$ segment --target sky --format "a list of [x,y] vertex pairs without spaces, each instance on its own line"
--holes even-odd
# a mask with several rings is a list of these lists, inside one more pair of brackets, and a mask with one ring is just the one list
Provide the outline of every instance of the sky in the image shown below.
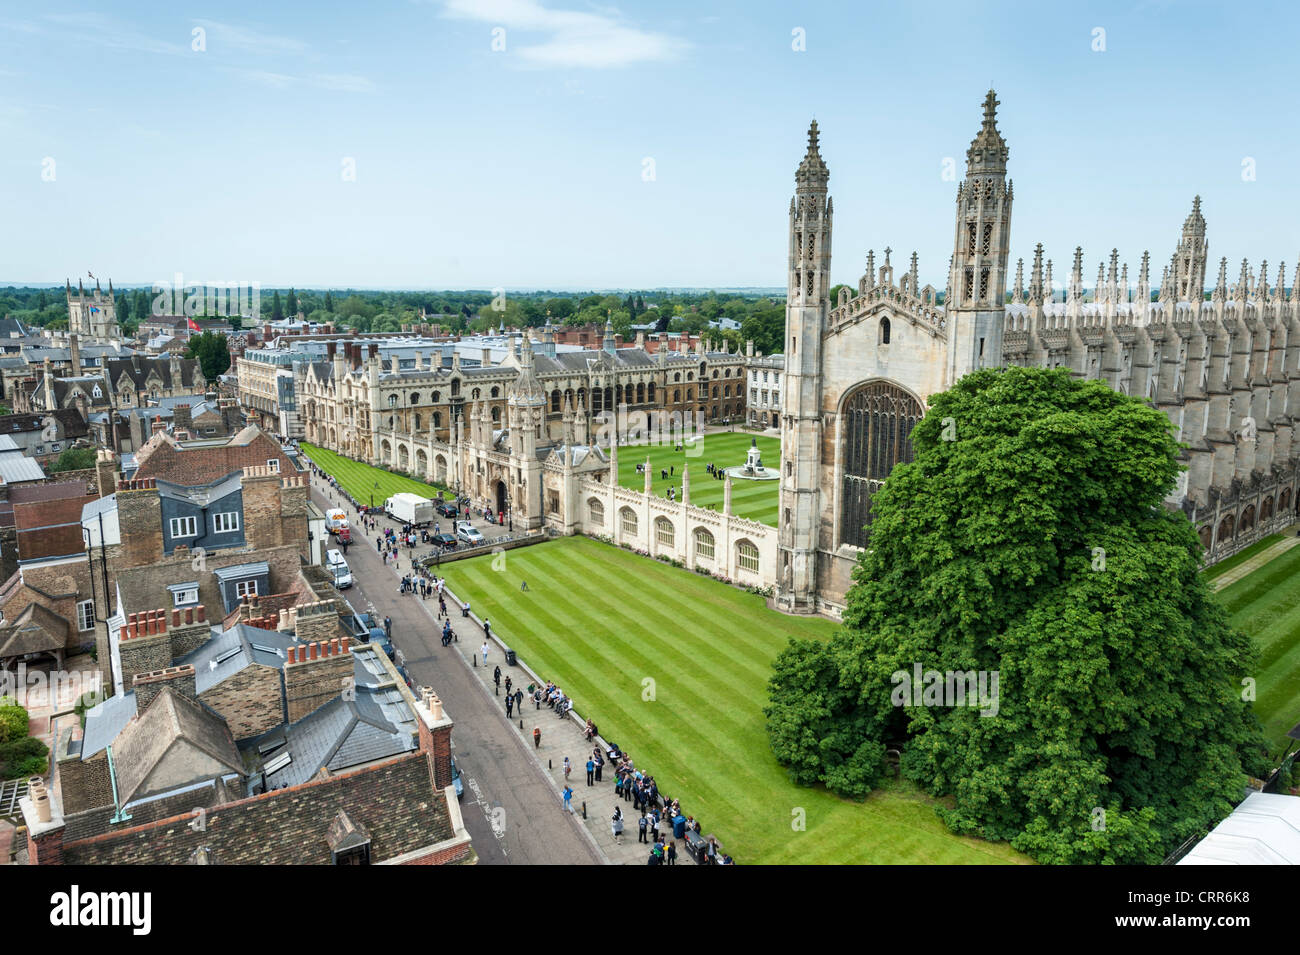
[[1135,269],[1144,248],[1158,267],[1169,259],[1194,195],[1201,194],[1213,264],[1226,254],[1234,278],[1243,257],[1294,266],[1300,251],[1300,124],[1295,123],[1294,64],[1287,51],[1300,17],[1294,4],[1130,3],[843,3],[677,0],[609,5],[567,0],[370,0],[364,3],[220,3],[17,4],[0,2],[0,283],[62,282],[91,272],[120,286],[174,279],[317,288],[558,288],[784,287],[789,202],[810,119],[817,118],[835,206],[833,280],[857,283],[869,248],[893,247],[896,266],[917,251],[922,281],[943,288],[953,241],[955,187],[989,87],[996,87],[1014,191],[1012,263],[1042,242],[1059,278],[1082,245],[1087,282],[1113,247]]

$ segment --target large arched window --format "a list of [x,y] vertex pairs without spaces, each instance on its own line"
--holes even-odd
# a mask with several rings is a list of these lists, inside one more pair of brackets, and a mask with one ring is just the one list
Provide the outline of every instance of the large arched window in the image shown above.
[[882,317],[879,324],[879,333],[878,344],[886,345],[890,343],[890,339],[891,329],[889,317]]
[[626,535],[636,536],[638,523],[636,512],[630,507],[623,507],[620,511],[620,522],[621,532]]
[[873,382],[856,388],[846,401],[843,414],[844,462],[840,534],[842,542],[861,547],[867,544],[871,500],[896,464],[912,461],[913,455],[910,433],[923,414],[919,401],[899,387],[885,382]]
[[667,518],[662,516],[657,518],[655,522],[656,540],[659,545],[670,548],[674,546],[675,542],[675,530],[671,521]]
[[588,500],[589,517],[592,524],[603,527],[604,519],[604,507],[602,502],[597,498],[592,498]]
[[714,560],[715,550],[715,540],[712,534],[705,528],[701,527],[697,527],[694,532],[694,536],[696,555],[699,558],[710,560]]
[[743,539],[736,543],[737,565],[742,569],[757,572],[759,571],[759,550],[751,541]]
[[551,392],[550,401],[552,413],[559,413],[561,410],[561,393],[557,388]]

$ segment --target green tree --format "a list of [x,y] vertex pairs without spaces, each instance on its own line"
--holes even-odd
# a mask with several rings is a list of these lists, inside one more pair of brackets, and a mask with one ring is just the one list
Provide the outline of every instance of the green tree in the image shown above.
[[283,319],[284,315],[280,295],[277,289],[274,293],[272,308],[272,320],[277,322]]
[[297,295],[295,289],[291,287],[288,293],[286,304],[286,310],[288,315],[292,318],[296,318],[299,308]]
[[95,448],[67,448],[60,455],[48,468],[51,473],[74,470],[78,470],[94,468],[96,464]]
[[[954,832],[1006,840],[1044,863],[1155,863],[1187,837],[1220,820],[1241,797],[1246,775],[1266,770],[1263,735],[1240,689],[1257,656],[1248,637],[1233,627],[1199,575],[1200,544],[1185,514],[1166,510],[1162,499],[1176,484],[1179,448],[1166,415],[1097,381],[1073,380],[1067,372],[1013,368],[972,373],[938,396],[911,435],[915,460],[896,466],[872,503],[871,543],[856,568],[841,629],[829,643],[795,642],[776,659],[766,714],[772,748],[796,780],[860,799],[878,783],[887,746],[902,747],[902,772],[932,794],[954,800],[941,814]],[[973,705],[954,705],[956,681],[945,697],[948,672],[985,674],[985,695]],[[917,669],[941,675],[939,697],[907,692]]]
[[334,304],[332,294],[328,289],[325,294],[324,305],[324,311],[330,313],[334,312]]
[[184,357],[188,359],[198,358],[205,380],[212,382],[229,369],[231,363],[228,344],[226,335],[206,332],[200,335],[192,336],[189,340]]

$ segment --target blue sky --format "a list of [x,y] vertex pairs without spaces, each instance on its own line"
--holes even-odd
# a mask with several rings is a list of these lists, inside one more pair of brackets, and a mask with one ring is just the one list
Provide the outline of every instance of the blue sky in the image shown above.
[[[571,0],[451,0],[447,2],[279,3],[65,5],[55,1],[0,7],[0,281],[58,281],[90,271],[124,285],[172,278],[285,285],[438,288],[784,286],[788,204],[810,117],[818,119],[835,202],[834,279],[856,282],[869,248],[893,247],[897,264],[916,249],[923,280],[943,286],[952,242],[955,183],[942,178],[945,157],[962,167],[990,83],[997,89],[1015,188],[1012,256],[1029,258],[1040,240],[1062,276],[1076,245],[1084,246],[1086,282],[1113,246],[1134,266],[1146,247],[1157,265],[1167,261],[1195,193],[1202,194],[1212,259],[1287,261],[1290,272],[1300,251],[1300,136],[1294,116],[1294,67],[1286,50],[1300,19],[1289,5],[1222,6],[1208,3],[1071,4],[662,2],[607,6]],[[804,31],[806,50],[793,50],[795,29]],[[498,26],[506,49],[492,49]]]

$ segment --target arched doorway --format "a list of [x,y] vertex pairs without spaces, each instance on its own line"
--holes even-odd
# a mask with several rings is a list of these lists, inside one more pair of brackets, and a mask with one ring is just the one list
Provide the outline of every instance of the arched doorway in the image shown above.
[[867,545],[871,500],[896,464],[910,462],[914,456],[909,434],[924,414],[918,399],[898,386],[884,381],[875,381],[860,386],[851,392],[845,400],[843,412],[843,471],[840,540],[860,548]]
[[507,502],[507,489],[504,481],[498,480],[496,483],[496,511],[500,514],[504,515],[508,509]]

